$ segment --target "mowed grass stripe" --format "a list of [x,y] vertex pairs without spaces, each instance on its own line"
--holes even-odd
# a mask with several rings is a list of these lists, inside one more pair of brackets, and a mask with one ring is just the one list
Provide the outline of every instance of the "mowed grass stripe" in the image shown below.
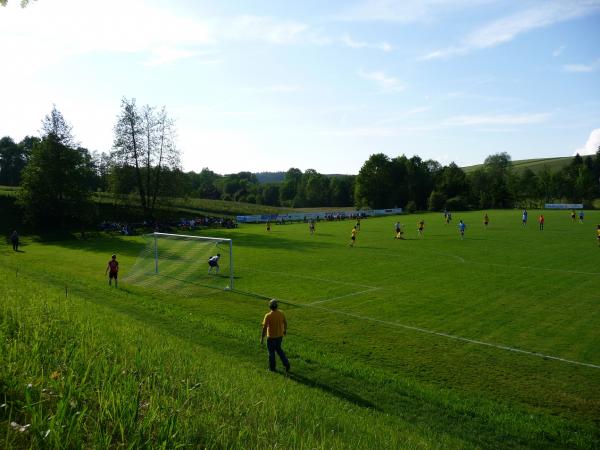
[[[598,318],[592,294],[598,290],[597,278],[566,273],[554,278],[543,272],[527,273],[509,268],[515,262],[530,265],[559,265],[591,272],[600,252],[592,237],[592,224],[576,227],[563,226],[561,243],[555,239],[546,246],[546,235],[533,229],[521,230],[523,239],[510,241],[518,211],[492,211],[492,224],[505,228],[500,239],[491,239],[469,226],[465,241],[460,241],[454,227],[444,227],[438,215],[425,215],[427,226],[424,240],[393,241],[393,218],[364,220],[356,249],[348,248],[350,222],[318,224],[316,237],[310,241],[305,225],[274,227],[277,232],[267,235],[262,226],[214,232],[221,236],[234,238],[234,250],[242,268],[253,265],[268,272],[272,267],[283,274],[265,277],[258,273],[235,272],[240,277],[238,287],[252,286],[265,295],[277,290],[290,294],[290,298],[319,300],[328,283],[308,280],[310,276],[330,280],[338,296],[362,289],[333,282],[348,282],[381,288],[368,293],[332,301],[322,307],[447,333],[493,342],[526,344],[526,349],[563,348],[578,360],[597,362]],[[291,328],[286,344],[300,382],[347,397],[350,401],[368,405],[399,418],[412,415],[411,422],[443,430],[467,446],[492,446],[499,441],[514,447],[591,447],[598,439],[597,426],[600,412],[598,369],[571,365],[367,321],[315,308],[284,305]],[[143,289],[124,287],[119,291],[98,292],[107,258],[102,252],[118,243],[123,272],[133,265],[140,244],[137,238],[27,246],[25,255],[0,254],[15,262],[27,256],[23,270],[57,288],[58,296],[64,283],[73,283],[73,266],[87,301],[133,315],[153,327],[173,327],[195,336],[194,323],[211,327],[207,334],[198,334],[198,340],[232,354],[259,368],[265,367],[264,352],[256,347],[258,324],[266,309],[266,300],[232,293],[181,299],[175,292],[146,295]],[[434,252],[506,263],[507,267],[491,270],[485,266],[473,267]],[[69,264],[51,265],[57,255]],[[483,215],[463,215],[467,223]],[[383,252],[407,256],[387,258]],[[401,217],[416,223],[418,216]],[[481,415],[484,408],[498,412]],[[540,434],[532,433],[533,428],[544,431]],[[467,435],[479,436],[472,441]]]

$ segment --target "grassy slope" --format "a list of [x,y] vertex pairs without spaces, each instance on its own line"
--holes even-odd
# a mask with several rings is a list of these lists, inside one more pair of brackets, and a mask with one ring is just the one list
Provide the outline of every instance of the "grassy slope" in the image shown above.
[[[180,214],[184,217],[190,217],[194,215],[220,215],[225,216],[284,213],[291,210],[288,208],[283,208],[240,202],[235,202],[219,200],[184,198],[178,198],[174,199],[167,199],[163,205],[165,209],[173,211],[174,214]],[[137,207],[138,198],[134,196],[120,200],[115,200],[113,196],[107,193],[95,193],[95,201],[103,204],[130,205]],[[18,187],[0,186],[0,196],[15,197],[19,189]]]
[[[460,214],[469,224],[466,241],[459,241],[455,228],[442,225],[439,215],[426,215],[426,239],[414,239],[415,216],[404,216],[409,241],[391,240],[393,218],[364,221],[356,249],[346,247],[350,222],[317,224],[317,234],[310,238],[304,225],[277,226],[269,236],[260,225],[228,231],[235,241],[238,293],[215,292],[192,300],[166,292],[154,295],[132,285],[110,293],[101,288],[105,258],[117,248],[125,272],[144,245],[139,238],[117,238],[25,246],[25,253],[0,252],[0,297],[3,303],[2,320],[4,366],[12,369],[0,379],[12,415],[5,408],[3,422],[33,423],[28,433],[6,432],[7,442],[33,442],[48,429],[59,439],[85,439],[90,447],[102,442],[137,444],[153,439],[172,447],[181,442],[223,447],[266,447],[268,435],[284,447],[488,447],[592,447],[598,444],[600,411],[600,370],[467,343],[401,327],[414,326],[597,364],[600,360],[597,344],[600,319],[596,305],[598,255],[590,219],[600,222],[600,214],[589,213],[587,225],[571,224],[564,212],[547,212],[547,230],[520,227],[518,211],[492,212],[490,230],[482,231],[479,213]],[[291,379],[265,374],[265,352],[257,347],[257,326],[266,304],[248,292],[283,298],[292,329],[286,345],[294,367]],[[286,393],[282,403],[264,401],[280,392]],[[45,396],[41,389],[51,389],[58,397]],[[48,376],[55,370],[61,374],[57,381]],[[29,382],[37,395],[26,393]],[[65,300],[64,285],[71,292]],[[55,424],[47,417],[61,417]]]
[[[544,158],[520,160],[512,161],[512,165],[515,170],[518,171],[529,168],[536,173],[546,167],[552,172],[558,171],[567,165],[572,161],[573,157],[556,157],[554,158]],[[467,173],[474,171],[482,167],[483,163],[478,165],[468,166],[461,168]]]

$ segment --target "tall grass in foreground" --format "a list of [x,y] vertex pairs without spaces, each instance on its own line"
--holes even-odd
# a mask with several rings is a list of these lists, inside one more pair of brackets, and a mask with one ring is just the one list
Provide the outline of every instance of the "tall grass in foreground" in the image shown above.
[[[31,283],[25,292],[10,287],[13,275],[0,268],[0,366],[0,393],[2,400],[0,411],[0,441],[4,448],[177,448],[181,447],[208,448],[371,448],[428,447],[427,439],[404,424],[393,423],[390,417],[339,400],[317,390],[307,389],[279,375],[272,375],[227,357],[164,334],[135,321],[87,303],[77,296],[64,297],[59,291]],[[452,439],[445,439],[446,445],[452,445]]]

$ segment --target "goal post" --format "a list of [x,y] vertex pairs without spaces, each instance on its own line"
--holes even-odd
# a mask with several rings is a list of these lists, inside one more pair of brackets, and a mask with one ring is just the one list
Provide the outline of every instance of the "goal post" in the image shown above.
[[[133,284],[191,295],[198,294],[202,288],[234,289],[233,252],[232,239],[226,238],[186,235],[155,232],[143,236],[145,244],[134,265],[126,278]],[[219,253],[218,271],[209,265],[208,260]]]
[[167,233],[153,232],[154,244],[155,274],[159,274],[159,239],[163,238],[170,239],[178,239],[186,241],[187,240],[191,242],[207,242],[217,244],[223,244],[228,247],[229,265],[229,289],[234,289],[233,262],[232,240],[228,238],[221,238],[201,236],[185,235],[173,234]]

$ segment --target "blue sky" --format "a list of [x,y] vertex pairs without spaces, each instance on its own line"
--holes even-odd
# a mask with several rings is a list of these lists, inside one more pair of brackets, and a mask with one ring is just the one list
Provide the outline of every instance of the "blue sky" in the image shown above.
[[464,165],[481,163],[488,154],[504,151],[519,159],[594,153],[600,144],[600,1],[408,0],[287,1],[113,0],[38,0],[22,10],[16,0],[10,0],[7,8],[0,8],[0,133],[17,139],[38,132],[41,120],[55,104],[73,126],[76,138],[89,150],[110,151],[121,97],[135,97],[139,104],[164,105],[176,122],[184,169],[199,171],[205,166],[219,173],[313,168],[322,173],[356,173],[370,154],[382,152],[393,157],[402,154]]

